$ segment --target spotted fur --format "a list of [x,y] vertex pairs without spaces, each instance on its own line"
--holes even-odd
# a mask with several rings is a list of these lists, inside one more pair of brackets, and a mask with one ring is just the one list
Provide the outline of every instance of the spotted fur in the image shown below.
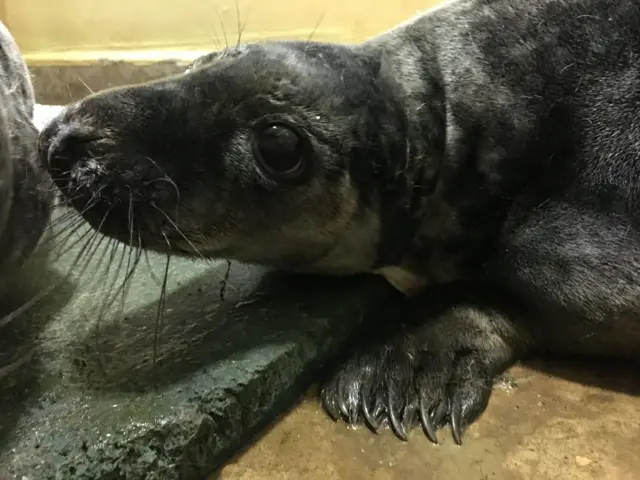
[[[307,42],[265,42],[204,56],[181,76],[97,93],[71,106],[41,134],[41,158],[79,211],[93,198],[97,206],[84,214],[90,223],[126,243],[133,236],[146,248],[194,256],[223,257],[290,270],[337,274],[371,272],[383,275],[404,294],[390,294],[389,312],[376,327],[380,337],[363,345],[323,388],[322,399],[330,415],[354,423],[364,421],[375,428],[388,421],[402,439],[418,423],[435,442],[437,429],[448,422],[458,443],[464,431],[485,410],[495,376],[526,355],[553,352],[640,358],[640,35],[640,3],[634,0],[461,0],[448,2],[366,42],[353,45]],[[278,178],[261,168],[254,148],[260,124],[270,117],[295,125],[305,144],[303,167],[294,178]]]

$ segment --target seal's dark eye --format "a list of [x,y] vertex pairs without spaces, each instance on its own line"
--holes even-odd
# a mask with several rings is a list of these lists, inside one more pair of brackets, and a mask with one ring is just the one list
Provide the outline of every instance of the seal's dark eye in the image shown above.
[[254,144],[254,152],[260,165],[269,173],[273,175],[283,176],[289,176],[297,173],[302,166],[304,158],[303,143],[298,133],[285,125],[279,124],[270,124],[256,133]]

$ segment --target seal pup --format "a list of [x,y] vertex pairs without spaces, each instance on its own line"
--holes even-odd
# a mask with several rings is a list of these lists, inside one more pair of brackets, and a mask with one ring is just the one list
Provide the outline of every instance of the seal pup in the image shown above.
[[375,429],[387,421],[402,440],[419,423],[433,442],[440,427],[450,424],[456,442],[461,443],[465,429],[485,411],[495,377],[524,356],[556,353],[640,359],[640,3],[634,0],[454,0],[360,44],[285,41],[248,44],[205,55],[183,73],[156,81],[101,91],[70,105],[41,132],[40,159],[74,207],[101,233],[142,248],[194,257],[225,258],[297,272],[345,275],[367,272],[384,275],[400,294],[390,296],[387,324],[403,326],[361,346],[322,389],[322,401],[331,416],[353,423],[364,421]]

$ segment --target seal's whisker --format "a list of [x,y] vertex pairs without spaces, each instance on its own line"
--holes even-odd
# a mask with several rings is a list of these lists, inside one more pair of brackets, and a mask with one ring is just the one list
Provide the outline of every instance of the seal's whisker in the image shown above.
[[[87,225],[82,215],[87,211],[94,206],[95,206],[96,202],[92,199],[83,211],[75,213],[78,215],[77,221],[76,219],[66,227],[53,234],[52,241],[57,237],[62,234],[70,228],[75,230],[75,226],[79,224],[81,225],[86,225],[90,228],[88,224]],[[58,222],[62,222],[62,220],[56,219],[51,221],[52,226],[56,226]],[[74,231],[70,234],[73,235]],[[67,239],[69,237],[64,237]]]
[[[52,212],[58,212],[62,211],[81,218],[81,216],[77,210],[76,210],[67,203],[61,201],[52,205]],[[61,216],[57,216],[54,218],[50,219],[50,221],[58,220]],[[72,201],[76,199],[75,197],[71,197],[65,200]]]
[[[102,358],[100,353],[101,349],[99,341],[100,341],[100,332],[103,318],[106,316],[109,309],[118,296],[119,289],[116,289],[112,297],[110,293],[118,280],[124,257],[124,253],[126,249],[122,248],[123,255],[121,256],[121,261],[115,271],[111,282],[107,281],[107,287],[101,303],[99,307],[94,330],[95,349],[99,358]],[[119,242],[115,241],[107,245],[107,250],[109,245],[112,245],[111,250],[110,261],[107,267],[105,274],[106,279],[108,280],[108,272],[113,260],[118,250]]]
[[[126,253],[132,251],[131,247],[123,246],[121,245],[122,254],[118,265],[111,281],[108,285],[106,292],[107,292],[101,305],[99,318],[103,318],[119,297],[121,298],[121,312],[123,312],[125,307],[125,288],[134,272],[135,266],[130,270],[128,265],[125,270],[126,274],[122,280],[120,273],[126,256]],[[118,249],[117,241],[112,250],[111,258],[114,258]],[[120,285],[113,290],[116,284],[120,279]]]
[[[133,195],[130,188],[129,190],[130,194],[129,195],[128,222],[129,234],[129,240],[128,244],[130,248],[129,249],[129,253],[127,265],[127,270],[128,272],[131,265],[132,254],[134,251],[133,246],[134,230],[135,226],[134,222],[133,199]],[[139,235],[138,236],[139,244],[141,243]]]
[[225,50],[229,50],[229,45],[225,27],[221,16],[217,7],[216,9],[216,13],[218,17],[222,30],[225,43]]
[[[152,365],[155,366],[158,356],[158,339],[159,341],[160,330],[164,323],[164,317],[166,301],[167,285],[171,255],[167,253],[164,272],[157,312],[156,321],[154,332],[153,350],[152,361]],[[167,244],[170,250],[170,241],[164,233],[162,234]]]
[[239,0],[236,0],[236,10],[237,22],[238,36],[237,41],[235,46],[236,48],[240,46],[241,45],[242,37],[243,32],[246,27],[246,23],[248,18],[248,14],[245,18],[241,25],[241,18],[240,11]]
[[77,217],[74,215],[66,212],[60,217],[49,221],[47,226],[50,236],[49,240],[51,241],[58,238],[63,234],[83,224],[88,226],[82,217]]
[[[56,261],[63,257],[68,251],[72,249],[85,239],[89,235],[91,234],[91,230],[88,228],[82,233],[82,228],[86,226],[82,224],[79,224],[74,227],[67,230],[71,231],[62,232],[58,232],[58,235],[54,235],[48,240],[51,246],[52,252],[52,260]],[[66,233],[66,235],[62,241],[59,241],[60,234],[63,234]]]
[[[125,303],[129,291],[130,281],[136,269],[141,257],[141,240],[138,232],[138,244],[137,248],[133,246],[134,230],[135,228],[133,206],[133,196],[130,191],[129,202],[129,211],[128,215],[129,221],[129,230],[128,255],[126,271],[127,273],[123,282],[122,288],[121,303],[122,310],[124,311]],[[136,255],[132,265],[132,257],[135,252]]]
[[[63,171],[59,171],[55,172],[60,176],[52,176],[51,174],[50,178],[56,183],[65,181],[68,179],[68,175],[72,172],[68,169]],[[65,156],[61,156],[62,159],[63,157],[66,161],[67,160],[69,159]]]
[[76,219],[72,217],[69,220],[59,227],[57,222],[50,227],[51,232],[48,241],[56,248],[64,246],[68,240],[83,227],[90,228],[82,218]]
[[59,175],[61,176],[56,176],[50,175],[50,179],[55,183],[65,181],[67,180],[67,176],[70,172],[68,169],[67,171],[59,172]]
[[79,75],[76,75],[77,80],[88,90],[90,94],[94,94],[95,93],[87,84]]
[[124,307],[124,302],[128,296],[129,290],[131,286],[131,280],[133,277],[133,275],[137,269],[140,261],[142,257],[143,250],[141,246],[141,240],[138,234],[138,247],[129,246],[129,256],[131,257],[132,253],[135,253],[135,258],[132,264],[128,259],[128,265],[131,265],[131,268],[125,279],[122,297],[122,302]]
[[225,298],[225,294],[228,283],[229,278],[232,264],[230,260],[226,260],[227,266],[224,277],[221,281],[221,285],[219,293],[219,297],[223,302]]
[[[95,267],[96,273],[101,269],[102,263],[108,252],[108,248],[105,248],[104,248],[98,258]],[[113,239],[100,235],[100,239],[97,246],[99,246],[107,239],[107,247],[110,245]],[[106,270],[105,274],[108,273],[109,268],[110,264],[108,261],[106,265]]]
[[111,297],[110,293],[120,277],[120,273],[123,265],[126,254],[129,249],[116,241],[113,245],[111,252],[111,259],[114,259],[120,247],[121,253],[120,260],[116,267],[111,283],[107,283],[106,295],[103,297],[103,301],[100,308],[99,318],[102,318],[113,303],[119,294],[121,287],[119,287],[113,291],[113,297]]
[[237,39],[236,46],[237,48],[240,44],[242,31],[241,33],[241,20],[240,11],[239,0],[236,0],[236,10],[237,30],[238,37]]
[[[118,298],[121,298],[121,308],[120,313],[124,313],[126,298],[129,288],[131,279],[136,270],[141,255],[139,250],[129,247],[127,248],[122,248],[122,255],[119,264],[107,289],[108,294],[105,296],[100,308],[96,325],[96,331],[99,330],[100,321],[106,316],[109,310],[115,303]],[[131,252],[132,249],[138,252],[130,269],[126,270],[126,274],[116,289],[112,290],[113,288],[120,279],[120,272],[123,265],[125,256],[127,251]],[[118,247],[117,243],[112,250],[112,258],[114,257]]]
[[162,281],[156,274],[153,269],[153,268],[149,259],[148,252],[147,250],[143,250],[143,252],[145,259],[146,266],[150,275],[159,286],[161,285]]
[[[178,233],[189,245],[193,249],[195,253],[203,259],[206,258],[202,254],[193,244],[186,236],[174,221],[160,208],[153,202],[150,202],[151,206],[152,206],[162,214],[166,219],[174,228]],[[167,238],[169,249],[171,246]]]
[[[66,204],[62,202],[52,205],[52,209],[51,207],[52,212],[67,211],[69,211],[69,205]],[[77,215],[77,212],[73,212],[74,215]]]
[[69,231],[63,242],[54,242],[55,238],[52,241],[52,251],[56,254],[52,256],[52,260],[56,261],[63,257],[69,251],[86,239],[87,236],[91,234],[90,228],[77,237],[78,232],[81,232],[81,225],[77,225],[70,233]]
[[57,233],[52,240],[56,240],[57,237],[62,233],[68,233],[61,242],[56,242],[55,248],[65,247],[67,243],[83,226],[87,227],[85,232],[78,238],[68,246],[61,251],[54,259],[55,260],[59,259],[85,239],[87,235],[93,234],[92,228],[85,225],[84,222],[79,222],[75,227],[70,229],[70,233],[66,230]]
[[101,227],[111,211],[110,208],[105,214],[98,228],[94,230],[88,230],[93,234],[80,249],[76,256],[75,260],[72,264],[71,269],[75,268],[79,264],[81,259],[83,264],[77,276],[82,277],[89,266],[95,252],[99,247],[101,243],[106,237],[100,234],[100,227]]
[[65,208],[59,207],[64,212],[55,218],[51,217],[48,222],[49,229],[50,228],[62,223],[66,223],[72,219],[83,219],[79,217],[76,211]]
[[[81,219],[83,219],[83,215],[92,208],[96,206],[99,200],[98,195],[100,192],[100,188],[86,204],[82,210],[70,209],[69,206],[62,202],[61,202],[55,206],[59,209],[65,209],[69,212]],[[77,199],[79,197],[67,197],[67,200],[70,201]],[[60,220],[60,217],[58,217],[54,220],[49,221],[55,222]]]
[[[80,219],[75,218],[73,215],[65,214],[66,218],[60,219],[51,220],[47,223],[46,228],[48,237],[47,239],[50,244],[56,243],[54,241],[62,234],[77,227],[81,223],[82,223]],[[58,228],[59,224],[61,226]]]
[[55,179],[51,177],[45,182],[49,185],[49,189],[51,189],[47,191],[52,191],[59,190],[57,185],[56,183],[56,179]]
[[129,245],[132,245],[133,234],[134,224],[133,199],[133,194],[131,189],[128,185],[129,194],[128,215],[129,240]]
[[93,234],[81,248],[79,253],[77,256],[77,261],[72,264],[70,268],[73,270],[76,266],[80,265],[81,267],[78,273],[78,277],[82,278],[84,274],[90,266],[94,255],[100,246],[105,237],[101,235],[97,232],[93,232]]
[[[109,263],[111,266],[119,247],[121,250],[122,254],[114,275],[106,290],[106,294],[100,308],[99,318],[102,319],[120,296],[120,313],[124,312],[130,281],[134,273],[139,262],[140,253],[138,254],[132,264],[132,254],[137,250],[133,245],[133,233],[134,229],[132,200],[134,196],[130,195],[129,214],[129,223],[130,235],[129,244],[124,244],[115,240],[111,250],[111,257]],[[121,281],[119,287],[114,290],[115,285],[120,279],[120,273],[125,261],[125,257],[127,257],[127,265],[125,269],[125,277]]]
[[323,21],[326,14],[326,9],[322,14],[312,30],[307,40],[307,43],[311,42],[314,35],[322,22]]
[[176,183],[171,178],[158,164],[158,163],[151,158],[147,156],[143,158],[145,158],[153,164],[160,172],[164,177],[153,180],[152,182],[160,181],[164,181],[169,183],[173,187],[176,192],[176,205],[178,205],[180,201],[180,192],[178,187]]
[[[124,271],[129,273],[129,267],[131,263],[131,257],[133,249],[132,245],[124,245],[120,243],[114,247],[114,255],[117,250],[118,246],[120,246],[122,253],[118,266],[114,275],[114,279],[117,279],[121,277],[121,270],[124,264],[125,257],[128,258],[127,262],[127,266]],[[116,295],[120,295],[120,313],[124,314],[125,309],[126,305],[126,297],[128,290],[123,287],[122,290],[122,294],[120,294],[120,289],[116,290]],[[123,284],[127,280],[128,276],[125,272],[125,275],[122,280]]]
[[163,178],[161,178],[155,179],[149,182],[149,184],[160,182],[165,182],[170,184],[174,189],[176,191],[177,201],[176,203],[179,203],[180,195],[179,190],[177,186],[174,181],[167,176]]
[[[67,213],[61,215],[56,218],[49,221],[51,227],[55,227],[60,223],[67,223],[69,219],[75,216],[77,217],[77,220],[73,220],[74,224],[81,223],[87,223],[83,216],[89,210],[97,205],[98,201],[96,194],[92,198],[85,207],[82,211],[73,210],[69,209],[66,205],[61,205],[57,208],[62,209],[66,209],[70,216],[67,216]],[[64,231],[66,229],[63,229],[58,232],[58,234]]]

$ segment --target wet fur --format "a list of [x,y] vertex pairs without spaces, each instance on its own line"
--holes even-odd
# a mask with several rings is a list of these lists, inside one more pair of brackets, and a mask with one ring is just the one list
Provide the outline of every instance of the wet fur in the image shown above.
[[[462,0],[450,2],[359,45],[286,42],[255,44],[217,52],[198,60],[185,74],[146,84],[101,92],[73,105],[46,128],[41,137],[41,157],[71,200],[93,226],[127,243],[133,236],[145,248],[194,256],[231,258],[291,270],[335,274],[380,273],[408,295],[391,294],[385,329],[379,339],[363,345],[323,388],[322,401],[332,417],[378,426],[388,421],[401,439],[418,422],[435,442],[438,428],[449,422],[459,443],[465,428],[485,410],[494,378],[520,358],[550,352],[640,358],[640,121],[640,4],[632,0]],[[294,182],[278,182],[258,169],[250,147],[252,122],[268,114],[285,117],[303,129],[313,151],[304,174]]]

